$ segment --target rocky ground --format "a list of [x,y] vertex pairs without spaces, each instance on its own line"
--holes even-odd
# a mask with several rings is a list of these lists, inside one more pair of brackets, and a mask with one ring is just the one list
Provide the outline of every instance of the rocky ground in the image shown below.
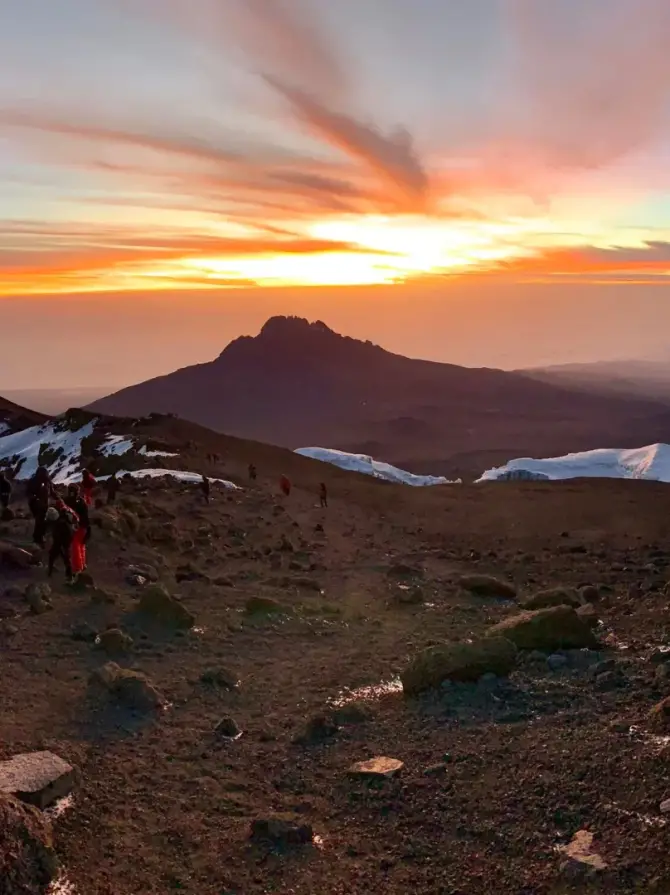
[[[652,708],[670,694],[670,668],[660,647],[670,643],[668,488],[643,482],[500,485],[412,489],[380,484],[305,461],[263,449],[258,485],[240,492],[216,490],[208,507],[194,489],[168,482],[126,486],[116,511],[98,510],[88,566],[94,583],[73,592],[57,576],[31,609],[25,589],[45,581],[44,569],[3,567],[0,600],[0,759],[35,750],[53,751],[78,769],[71,806],[53,822],[55,848],[72,890],[80,895],[139,895],[180,891],[200,895],[423,893],[527,895],[572,892],[670,893],[669,828],[661,805],[669,796],[670,721]],[[426,647],[478,640],[540,590],[561,586],[577,606],[590,599],[597,624],[593,649],[519,649],[511,675],[447,681],[408,698],[397,679]],[[388,777],[350,773],[353,764],[381,756],[398,760],[403,768]],[[30,524],[20,517],[0,527],[4,542],[27,544]],[[288,501],[277,496],[276,479],[290,461],[296,487]],[[220,474],[239,480],[248,456],[236,458],[230,449]],[[471,575],[492,575],[513,587],[473,586]],[[319,509],[316,485],[323,478],[330,485],[330,508]],[[120,668],[142,673],[131,681]]]

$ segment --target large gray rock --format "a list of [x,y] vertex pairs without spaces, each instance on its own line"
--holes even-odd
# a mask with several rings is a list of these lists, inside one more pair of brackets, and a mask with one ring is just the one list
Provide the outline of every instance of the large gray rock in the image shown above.
[[0,894],[5,895],[46,895],[59,870],[53,846],[51,828],[47,818],[35,808],[21,802],[9,795],[0,794]]
[[195,620],[191,612],[178,600],[169,594],[164,587],[154,584],[142,592],[139,604],[139,611],[148,619],[159,624],[177,628],[186,629],[193,627]]
[[132,669],[122,668],[113,662],[109,662],[101,668],[94,670],[89,680],[89,685],[92,690],[108,694],[112,700],[131,709],[143,712],[149,712],[159,710],[165,703],[163,696],[145,675]]
[[18,754],[6,761],[0,762],[0,793],[11,795],[23,801],[43,809],[71,792],[75,782],[75,772],[72,766],[55,754],[47,751]]
[[511,641],[500,637],[468,643],[450,643],[426,649],[413,658],[401,676],[404,692],[408,695],[414,695],[423,691],[439,687],[443,681],[476,682],[484,675],[490,673],[500,676],[507,676],[515,666],[517,659],[517,649]]
[[565,606],[560,606],[536,611],[526,611],[515,615],[494,626],[487,632],[487,636],[497,638],[503,637],[513,642],[520,650],[537,650],[551,653],[564,649],[598,648],[598,642],[589,624],[581,618],[573,608]]
[[485,598],[490,598],[507,600],[511,601],[516,599],[516,588],[510,584],[493,576],[474,574],[461,577],[458,582],[459,586],[464,590],[472,594]]
[[558,587],[541,591],[522,601],[521,605],[524,609],[531,610],[536,610],[560,606],[569,606],[576,608],[582,604],[582,600],[578,591],[574,588]]

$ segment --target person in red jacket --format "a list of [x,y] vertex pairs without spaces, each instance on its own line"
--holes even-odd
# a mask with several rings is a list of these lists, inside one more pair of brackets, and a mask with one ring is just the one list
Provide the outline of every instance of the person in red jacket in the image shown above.
[[87,534],[90,528],[89,515],[87,501],[82,497],[77,485],[73,484],[68,487],[67,496],[64,503],[76,516],[78,520],[78,527],[74,530],[72,538],[70,559],[71,559],[72,578],[75,582],[78,575],[87,568],[87,553],[86,546]]
[[93,506],[93,495],[94,489],[97,483],[95,478],[90,470],[88,468],[83,470],[82,479],[83,498],[87,506]]
[[282,475],[279,482],[282,493],[287,497],[291,494],[291,483],[287,476]]

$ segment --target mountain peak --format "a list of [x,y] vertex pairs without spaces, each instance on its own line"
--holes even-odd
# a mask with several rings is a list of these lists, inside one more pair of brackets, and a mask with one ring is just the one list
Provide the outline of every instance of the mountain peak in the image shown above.
[[313,334],[320,333],[335,335],[334,331],[329,328],[326,324],[319,320],[311,322],[305,318],[294,316],[280,316],[282,315],[269,318],[261,329],[259,337],[278,336],[283,337],[290,336],[305,336]]

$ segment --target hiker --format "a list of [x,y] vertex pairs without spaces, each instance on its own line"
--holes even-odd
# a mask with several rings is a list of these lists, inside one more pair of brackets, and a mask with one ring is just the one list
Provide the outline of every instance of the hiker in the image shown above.
[[48,556],[48,576],[52,577],[56,560],[61,558],[64,564],[67,584],[73,582],[71,555],[73,537],[78,525],[78,520],[73,512],[63,501],[59,500],[56,505],[48,508],[45,515],[45,523],[51,534],[52,540]]
[[78,525],[72,536],[70,552],[70,557],[73,579],[75,580],[80,573],[85,570],[87,565],[86,544],[90,536],[90,523],[88,505],[79,488],[76,484],[70,484],[64,503],[66,507],[73,511],[78,521]]
[[257,477],[257,471],[256,466],[251,462],[248,467],[248,473],[250,481],[256,481]]
[[0,470],[0,507],[3,512],[8,509],[11,497],[12,489],[11,483],[7,477],[4,470]]
[[46,515],[49,504],[49,499],[54,493],[47,468],[43,466],[39,466],[27,485],[28,505],[34,520],[33,541],[38,546],[43,548],[45,544],[46,522]]
[[93,495],[94,489],[97,483],[95,478],[89,468],[83,470],[82,479],[83,498],[89,507],[93,505]]
[[284,496],[288,497],[291,492],[291,483],[289,479],[285,475],[281,475],[280,480],[280,488]]
[[201,488],[204,496],[205,502],[209,504],[210,500],[210,492],[211,488],[209,479],[203,473],[202,477]]
[[328,500],[327,489],[326,484],[322,482],[320,485],[320,504],[322,508],[328,508]]
[[114,472],[108,479],[106,484],[107,502],[108,505],[115,504],[116,496],[120,488],[120,483]]

